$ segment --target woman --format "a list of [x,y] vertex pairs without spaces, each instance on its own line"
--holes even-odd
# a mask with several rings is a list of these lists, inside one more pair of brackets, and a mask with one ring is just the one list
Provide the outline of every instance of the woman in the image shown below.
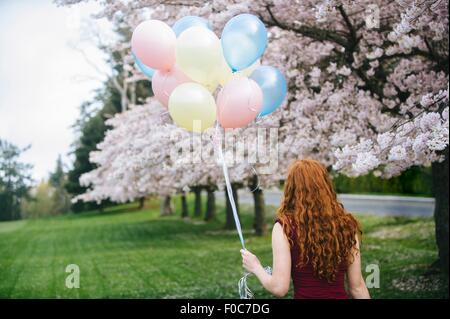
[[[257,257],[246,250],[241,250],[244,268],[248,271],[255,274],[265,288],[274,295],[281,297],[286,295],[289,289],[290,279],[292,275],[294,290],[294,298],[326,298],[345,299],[349,296],[353,298],[370,298],[368,291],[361,273],[361,257],[359,251],[359,237],[361,233],[358,223],[353,216],[345,211],[341,203],[339,203],[326,169],[319,162],[312,160],[298,160],[291,166],[285,183],[284,196],[280,207],[277,212],[277,219],[272,232],[273,266],[272,276],[265,272]],[[345,276],[347,280],[348,291],[345,290]]]

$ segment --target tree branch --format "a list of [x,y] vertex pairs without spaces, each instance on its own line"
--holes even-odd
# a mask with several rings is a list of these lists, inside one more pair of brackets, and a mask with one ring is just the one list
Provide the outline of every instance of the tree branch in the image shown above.
[[[427,108],[425,108],[418,113],[414,115],[410,115],[409,118],[409,119],[402,123],[401,122],[402,119],[397,120],[391,127],[389,130],[390,131],[391,131],[395,130],[404,125],[410,122],[411,122],[422,114],[426,112],[427,110]],[[441,97],[428,106],[428,109],[433,106],[440,104],[440,102],[444,101],[445,100],[445,96],[443,96]],[[410,110],[411,110],[416,107],[419,108],[419,104],[417,104],[407,110],[410,114]]]
[[343,18],[347,28],[349,31],[351,39],[355,41],[355,45],[357,41],[356,29],[355,31],[355,29],[349,18],[342,5],[338,5],[338,10]]
[[271,9],[270,4],[265,7],[272,21],[263,21],[270,26],[276,26],[281,29],[291,31],[316,40],[319,41],[330,41],[345,47],[348,45],[346,38],[336,33],[329,30],[308,26],[303,25],[298,27],[289,26],[279,21],[275,16]]

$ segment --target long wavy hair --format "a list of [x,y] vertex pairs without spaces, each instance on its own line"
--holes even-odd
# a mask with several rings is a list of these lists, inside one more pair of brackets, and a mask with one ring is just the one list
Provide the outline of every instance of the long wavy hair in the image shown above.
[[312,267],[315,276],[333,283],[340,267],[350,265],[353,261],[353,252],[356,247],[356,237],[361,235],[360,227],[357,221],[351,214],[346,212],[343,206],[338,200],[328,173],[324,166],[314,160],[298,160],[291,165],[285,183],[283,200],[277,212],[277,216],[283,226],[284,231],[289,240],[291,247],[296,243],[298,247],[299,261],[298,267],[301,267],[309,263]]

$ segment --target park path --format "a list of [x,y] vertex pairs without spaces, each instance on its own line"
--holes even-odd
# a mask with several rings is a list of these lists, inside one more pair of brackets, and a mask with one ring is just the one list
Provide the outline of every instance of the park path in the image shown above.
[[[395,196],[373,195],[341,194],[340,193],[339,198],[347,210],[351,212],[363,214],[372,214],[382,216],[417,216],[428,217],[433,215],[434,205],[435,205],[434,198]],[[279,206],[282,194],[281,191],[275,190],[264,191],[266,205],[270,205]],[[245,204],[253,204],[252,194],[248,191],[240,189],[239,192],[239,202]],[[218,196],[220,200],[224,200],[224,192],[218,192]]]

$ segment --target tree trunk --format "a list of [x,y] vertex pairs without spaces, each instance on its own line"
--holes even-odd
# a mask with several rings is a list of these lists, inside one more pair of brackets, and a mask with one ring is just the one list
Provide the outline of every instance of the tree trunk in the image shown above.
[[145,204],[145,197],[141,197],[140,199],[139,197],[139,204],[138,209],[141,210],[144,208]]
[[439,253],[439,261],[440,267],[444,274],[448,277],[449,271],[449,151],[448,146],[444,152],[445,156],[445,160],[440,163],[436,162],[432,164],[432,169],[433,191],[435,198],[435,208],[434,212],[436,241]]
[[160,213],[161,216],[168,216],[173,214],[173,211],[171,203],[171,196],[167,195],[168,196],[164,196],[161,200]]
[[[226,202],[226,221],[225,228],[228,229],[233,229],[236,227],[235,225],[232,208],[230,202],[229,198],[228,193],[225,188]],[[238,189],[236,184],[231,184],[232,190],[232,192],[236,206],[236,210],[239,215],[239,210],[238,193],[237,191]]]
[[187,200],[185,193],[182,193],[181,196],[181,213],[182,211],[181,217],[184,218],[188,218],[189,216]]
[[132,105],[136,105],[136,82],[131,82],[130,85],[130,102]]
[[123,84],[123,89],[121,92],[121,111],[122,113],[126,111],[128,108],[128,99],[127,95],[128,89],[128,85],[125,78],[124,77]]
[[256,175],[252,177],[252,182],[249,188],[252,192],[254,201],[254,221],[253,225],[255,232],[256,236],[262,236],[266,233],[265,212],[265,208],[264,195],[262,189],[258,187],[257,181],[257,177]]
[[216,215],[215,192],[216,188],[213,186],[208,186],[207,189],[207,200],[205,216],[205,220],[208,221],[214,219]]
[[201,189],[200,187],[196,187],[192,189],[195,195],[194,208],[194,215],[195,217],[199,217],[202,216],[202,212],[201,197]]

